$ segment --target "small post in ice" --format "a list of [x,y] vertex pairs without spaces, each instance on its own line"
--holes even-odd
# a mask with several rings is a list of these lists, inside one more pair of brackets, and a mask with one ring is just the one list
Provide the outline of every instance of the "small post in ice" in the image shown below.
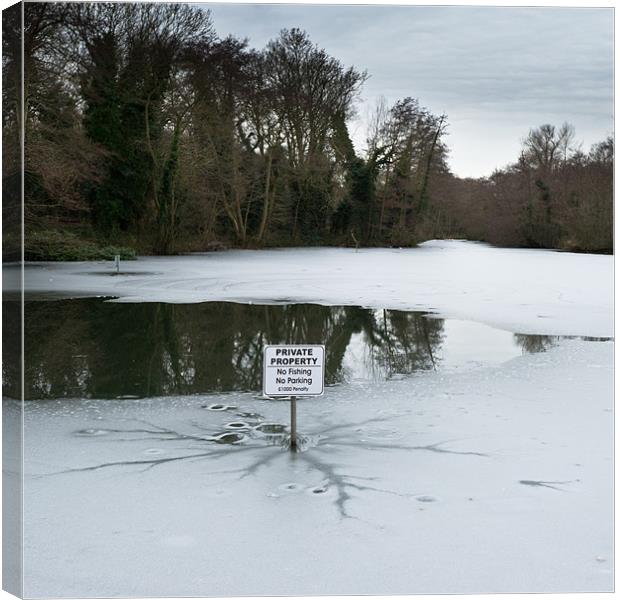
[[118,254],[114,257],[115,264],[115,268],[117,275],[120,271],[120,255]]

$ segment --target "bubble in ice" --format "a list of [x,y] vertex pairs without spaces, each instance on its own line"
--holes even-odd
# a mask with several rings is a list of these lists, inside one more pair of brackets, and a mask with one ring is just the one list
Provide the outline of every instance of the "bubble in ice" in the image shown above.
[[285,483],[279,486],[278,487],[279,490],[291,493],[301,492],[304,488],[304,486],[298,483],[294,482],[288,482],[290,483]]
[[325,494],[328,490],[328,486],[329,485],[325,484],[323,485],[319,485],[315,487],[309,488],[308,492],[314,495],[320,495]]
[[251,428],[251,427],[248,423],[240,421],[234,421],[236,422],[231,422],[225,425],[226,430],[227,429],[234,430],[247,430]]
[[89,428],[85,429],[79,430],[73,433],[78,436],[88,437],[95,436],[100,436],[109,434],[112,431],[104,429]]
[[246,437],[244,434],[235,432],[225,432],[218,435],[213,436],[212,440],[219,444],[236,444],[240,443],[246,439]]
[[437,498],[433,496],[429,495],[420,495],[415,497],[418,502],[430,503],[431,502],[436,502]]
[[207,405],[203,406],[203,408],[207,408],[208,410],[215,411],[225,411],[230,409],[234,409],[237,407],[233,406],[224,404],[217,403],[206,406]]
[[237,415],[243,418],[259,420],[263,418],[261,414],[252,412],[238,412]]
[[151,455],[156,455],[163,454],[164,452],[164,450],[156,448],[150,448],[145,450],[144,449],[144,454]]

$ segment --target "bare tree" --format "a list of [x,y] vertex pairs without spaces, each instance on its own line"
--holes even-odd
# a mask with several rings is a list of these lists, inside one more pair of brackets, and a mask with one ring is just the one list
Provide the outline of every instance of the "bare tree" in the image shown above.
[[531,168],[539,170],[546,174],[567,160],[574,138],[574,127],[565,122],[561,127],[557,128],[552,125],[546,124],[531,130],[523,142],[522,160]]

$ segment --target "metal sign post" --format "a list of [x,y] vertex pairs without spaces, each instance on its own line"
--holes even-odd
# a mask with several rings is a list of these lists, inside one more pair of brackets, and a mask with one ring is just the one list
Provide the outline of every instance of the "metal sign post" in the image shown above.
[[297,434],[296,411],[296,397],[292,396],[290,400],[291,404],[290,406],[291,422],[291,427],[290,450],[296,453],[297,447]]
[[115,261],[115,265],[117,275],[120,271],[120,255],[116,254],[114,259]]
[[321,396],[324,391],[325,345],[269,345],[264,347],[263,362],[263,395],[269,397],[290,397],[291,427],[290,448],[293,452],[297,451],[298,445],[296,409],[296,399],[300,396]]

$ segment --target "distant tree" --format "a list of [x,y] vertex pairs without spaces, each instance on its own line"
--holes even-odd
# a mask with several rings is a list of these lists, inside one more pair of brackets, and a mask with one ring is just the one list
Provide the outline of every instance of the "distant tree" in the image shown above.
[[594,144],[591,149],[588,157],[591,162],[597,164],[604,166],[608,166],[613,165],[614,155],[614,141],[612,136],[609,136],[601,142]]
[[[268,81],[268,76],[266,56],[264,52],[249,51],[245,65],[243,86],[239,106],[240,115],[239,124],[240,136],[248,152],[257,153],[260,158],[256,162],[262,181],[261,189],[257,196],[262,201],[256,211],[257,222],[254,236],[257,243],[262,244],[273,226],[274,217],[282,215],[282,209],[279,205],[283,196],[282,191],[286,186],[286,175],[283,168],[285,160],[284,138],[281,125],[274,110],[273,91]],[[284,225],[280,217],[278,225]]]
[[345,68],[340,62],[312,43],[306,32],[297,29],[281,30],[280,36],[268,44],[265,55],[267,80],[270,90],[274,114],[277,118],[287,155],[290,172],[290,188],[293,194],[291,233],[293,239],[303,232],[305,237],[322,236],[325,232],[329,212],[333,172],[334,151],[332,134],[335,121],[351,116],[355,99],[367,73],[357,71],[353,67]]
[[[89,139],[81,126],[81,114],[77,105],[77,98],[73,84],[71,65],[67,65],[65,51],[68,42],[66,26],[68,5],[52,3],[26,3],[24,7],[24,75],[23,96],[17,95],[8,103],[12,115],[10,119],[14,127],[24,127],[24,211],[27,247],[30,239],[28,233],[42,229],[79,224],[88,214],[89,207],[84,198],[84,187],[100,182],[102,175],[101,163],[106,159],[106,153]],[[23,113],[19,104],[23,99]]]
[[528,135],[523,141],[522,162],[530,168],[537,170],[546,175],[568,159],[574,139],[574,127],[565,122],[561,127],[557,128],[553,125],[545,124],[535,129],[531,129]]
[[530,191],[523,213],[522,231],[528,246],[556,247],[562,236],[562,222],[556,215],[557,210],[561,210],[562,194],[566,192],[566,188],[557,178],[558,172],[566,166],[573,148],[574,130],[572,125],[564,123],[560,128],[547,124],[531,130],[524,140],[520,164],[523,173],[529,180],[528,187]]
[[170,234],[162,233],[161,226],[168,218],[171,203],[170,168],[175,163],[176,147],[181,132],[174,129],[181,125],[173,99],[177,76],[190,47],[214,37],[208,11],[181,4],[148,4],[84,3],[72,5],[68,22],[76,53],[75,59],[80,75],[80,91],[85,104],[84,124],[88,137],[110,153],[107,182],[93,187],[90,196],[96,225],[107,231],[140,227],[141,221],[153,219],[156,223],[155,251],[166,251]]
[[[21,100],[22,46],[21,42],[22,24],[22,4],[16,4],[2,11],[2,28],[3,32],[2,43],[3,54],[2,67],[2,191],[2,233],[3,261],[21,260],[22,252],[22,228],[21,224],[22,204],[22,181],[21,144],[22,140],[21,123]],[[18,359],[14,358],[11,367],[18,372]],[[19,349],[13,356],[19,356]],[[19,313],[20,308],[16,306],[15,310]],[[17,321],[22,319],[17,315]],[[11,354],[7,351],[6,356]]]
[[425,218],[429,203],[429,188],[433,173],[447,172],[447,149],[442,139],[445,134],[447,122],[445,115],[437,116],[419,105],[419,100],[409,97],[395,103],[389,110],[379,107],[373,125],[373,133],[369,146],[374,161],[382,163],[383,169],[379,180],[382,188],[380,192],[381,202],[378,229],[388,228],[392,242],[405,243],[414,239],[414,228]]
[[210,182],[212,202],[220,208],[221,213],[233,230],[237,242],[245,244],[249,236],[249,220],[253,207],[258,181],[256,175],[256,159],[250,134],[244,127],[244,119],[241,106],[245,78],[249,60],[246,42],[229,36],[201,49],[193,59],[190,80],[194,95],[194,102],[192,106],[192,133],[202,151],[206,179]]
[[586,251],[611,252],[613,248],[614,195],[613,191],[614,179],[613,173],[614,151],[613,139],[611,136],[592,146],[587,157],[571,165],[568,170],[570,190],[566,208],[567,237],[564,242],[567,247]]
[[557,248],[593,252],[610,252],[613,247],[613,140],[609,138],[593,146],[586,155],[574,141],[574,129],[566,123],[560,129],[547,124],[532,130],[523,141],[522,153],[517,162],[495,172],[488,178],[473,180],[452,179],[438,202],[452,217],[451,230],[471,239],[482,239],[500,245]]

